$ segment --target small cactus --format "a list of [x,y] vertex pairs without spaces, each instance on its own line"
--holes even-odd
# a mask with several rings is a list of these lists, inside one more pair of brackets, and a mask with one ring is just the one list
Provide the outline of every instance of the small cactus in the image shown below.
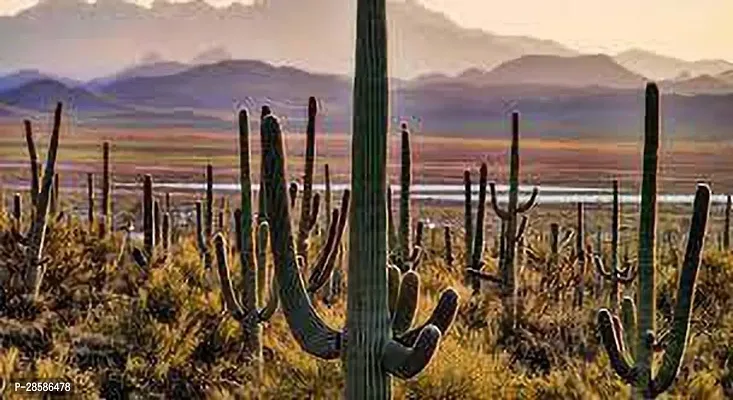
[[725,216],[724,228],[723,233],[723,246],[725,251],[730,251],[730,226],[731,214],[732,202],[731,195],[727,195],[726,201]]
[[451,267],[455,259],[454,258],[452,248],[452,238],[451,231],[449,226],[444,226],[444,239],[445,253],[444,257],[446,266]]
[[102,195],[101,212],[102,218],[100,222],[100,227],[99,234],[103,239],[112,230],[111,199],[110,158],[110,143],[106,141],[103,144],[103,165],[102,188]]
[[89,228],[90,232],[94,229],[95,221],[95,216],[94,212],[95,204],[95,196],[94,177],[94,173],[88,173],[87,176],[87,216]]

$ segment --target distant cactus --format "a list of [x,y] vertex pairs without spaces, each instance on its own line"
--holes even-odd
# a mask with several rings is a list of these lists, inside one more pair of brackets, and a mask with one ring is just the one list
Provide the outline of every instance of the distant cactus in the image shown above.
[[[598,324],[601,336],[613,368],[619,376],[632,386],[635,397],[654,399],[669,389],[678,375],[686,348],[692,309],[694,301],[695,286],[708,219],[711,193],[708,185],[698,184],[695,197],[685,258],[678,280],[678,288],[671,327],[664,344],[656,337],[655,242],[657,215],[657,185],[659,134],[659,93],[656,84],[650,83],[646,89],[645,135],[643,161],[643,177],[641,189],[638,260],[638,315],[633,299],[626,297],[622,304],[622,320],[606,309],[601,309],[598,314]],[[665,350],[660,368],[653,368],[654,352]]]
[[143,187],[143,228],[144,248],[146,256],[152,258],[154,253],[156,235],[155,237],[155,219],[154,212],[153,189],[152,175],[145,175]]
[[619,267],[619,231],[620,215],[619,192],[619,184],[618,180],[613,180],[613,199],[612,222],[611,232],[612,234],[611,257],[611,269],[607,270],[604,265],[603,261],[599,254],[594,255],[595,266],[597,271],[603,278],[611,283],[611,288],[609,298],[609,306],[612,311],[617,311],[619,304],[619,284],[630,284],[635,278],[636,270],[631,267],[630,263],[625,262],[625,267]]
[[197,247],[205,269],[209,271],[212,265],[211,255],[205,234],[203,208],[201,201],[197,201],[195,205],[196,225],[196,233]]
[[62,104],[58,103],[55,110],[53,128],[48,149],[44,174],[37,201],[34,205],[33,220],[28,235],[28,245],[25,251],[26,260],[25,271],[25,289],[35,297],[38,294],[45,267],[40,263],[44,245],[51,192],[54,178],[56,175],[55,170],[59,140],[62,108]]
[[22,215],[22,198],[20,193],[15,193],[13,199],[13,211],[12,215],[16,226],[16,230],[21,231]]
[[289,196],[291,208],[294,208],[295,206],[299,189],[298,184],[295,182],[291,182],[291,183],[289,187]]
[[95,197],[94,174],[89,172],[87,175],[87,216],[89,228],[90,232],[94,229],[95,225],[95,215],[94,211],[95,205]]
[[[390,248],[392,264],[396,265],[403,273],[408,271],[417,269],[421,261],[424,252],[423,251],[421,242],[422,238],[422,225],[418,224],[418,229],[419,237],[416,237],[415,243],[411,243],[411,207],[410,190],[412,178],[411,165],[412,163],[411,158],[410,133],[407,125],[404,121],[401,125],[401,162],[399,223],[396,233],[396,248]],[[390,202],[390,216],[387,218],[393,221],[391,214],[391,200]],[[391,195],[391,190],[387,192]]]
[[731,214],[732,202],[731,195],[727,195],[727,198],[725,212],[725,220],[723,234],[723,246],[725,251],[730,251],[730,226]]
[[204,213],[204,230],[205,240],[208,246],[209,242],[212,238],[213,234],[214,202],[213,187],[214,180],[213,173],[213,167],[209,162],[206,167],[205,179],[206,181],[205,204]]
[[452,248],[452,238],[451,231],[449,226],[444,226],[444,240],[445,252],[444,259],[447,267],[452,267],[455,259],[454,258]]
[[539,190],[534,188],[530,197],[526,203],[518,204],[519,180],[519,113],[515,111],[512,115],[512,140],[510,152],[510,171],[508,205],[506,209],[501,209],[498,204],[494,183],[490,183],[492,207],[499,218],[506,222],[505,243],[505,255],[500,268],[502,283],[502,299],[504,310],[503,323],[505,331],[511,331],[516,327],[517,300],[517,270],[515,261],[516,246],[526,227],[527,219],[523,216],[521,223],[518,223],[518,216],[528,212],[535,204]]
[[111,189],[110,166],[110,144],[106,140],[103,144],[103,165],[102,188],[102,195],[101,212],[102,218],[100,222],[100,226],[99,235],[103,238],[113,229],[112,225],[111,204]]
[[162,246],[163,250],[167,253],[170,247],[170,212],[164,212],[162,216],[161,232],[161,236],[159,239]]
[[584,218],[584,204],[580,201],[577,205],[577,210],[576,239],[575,256],[577,268],[575,276],[576,282],[574,302],[575,307],[582,308],[584,303],[585,287],[586,261],[585,247]]
[[473,234],[472,199],[472,192],[470,170],[465,170],[463,175],[464,187],[464,193],[465,197],[464,202],[464,234],[465,260],[467,263],[473,260],[472,252],[474,243]]

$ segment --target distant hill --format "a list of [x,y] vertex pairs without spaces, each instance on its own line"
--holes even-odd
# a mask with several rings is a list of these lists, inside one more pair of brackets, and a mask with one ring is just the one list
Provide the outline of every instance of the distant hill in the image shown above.
[[57,101],[63,101],[69,109],[86,112],[106,112],[126,110],[130,107],[115,102],[92,93],[82,88],[68,86],[58,81],[50,79],[41,79],[26,83],[19,87],[0,92],[0,104],[26,110],[41,111],[52,110]]
[[728,70],[733,69],[733,63],[722,60],[710,60],[688,61],[666,56],[659,55],[652,52],[639,49],[632,49],[615,55],[614,60],[626,68],[637,73],[656,80],[669,79],[673,79],[678,77],[683,74],[687,74],[693,77],[701,75],[716,75]]
[[[391,106],[392,121],[416,119],[420,121],[420,130],[426,133],[459,136],[506,137],[508,116],[513,109],[522,112],[523,137],[615,137],[638,138],[643,128],[643,79],[617,66],[602,57],[581,57],[549,62],[557,67],[545,69],[556,73],[538,74],[534,66],[547,64],[531,57],[489,72],[470,70],[464,76],[452,77],[434,75],[408,82],[392,79]],[[342,75],[318,74],[288,67],[280,67],[253,60],[237,60],[193,67],[173,75],[130,78],[112,82],[94,92],[49,80],[34,81],[12,90],[0,92],[0,114],[26,115],[49,111],[57,100],[66,101],[80,123],[134,127],[183,126],[232,131],[237,110],[245,106],[254,112],[263,104],[271,105],[289,132],[302,132],[305,127],[307,98],[315,95],[320,101],[321,117],[318,123],[319,129],[327,132],[348,132],[351,128],[351,79]],[[689,95],[673,87],[671,95],[668,89],[662,101],[665,137],[725,140],[730,138],[733,121],[733,95]],[[594,66],[572,78],[559,72],[564,63],[578,63],[579,58],[585,66]],[[715,80],[692,78],[689,82],[671,83],[689,85],[696,89]],[[495,76],[489,84],[477,84],[476,79]],[[635,80],[640,84],[625,89]],[[579,86],[591,81],[593,86]],[[605,87],[594,83],[605,82]]]
[[60,81],[67,85],[75,85],[79,83],[71,79],[68,79],[47,74],[37,70],[29,69],[20,70],[0,77],[0,92],[16,88],[24,85],[30,82],[47,79]]
[[668,82],[663,82],[662,87],[665,90],[681,94],[733,94],[733,82],[729,82],[721,78],[708,75],[702,75],[692,78]]
[[637,88],[642,86],[646,79],[642,76],[634,73],[617,64],[611,57],[604,55],[593,55],[570,57],[564,57],[540,55],[529,55],[503,63],[489,72],[485,72],[475,69],[469,69],[456,78],[463,82],[481,85],[543,85],[567,87],[588,87],[593,86],[615,88]]
[[153,63],[136,65],[126,68],[119,72],[112,75],[94,79],[86,83],[85,86],[91,89],[97,89],[108,85],[116,81],[126,80],[134,78],[159,77],[176,74],[191,68],[190,65],[174,61],[157,61]]
[[725,72],[724,72],[716,76],[717,79],[723,80],[732,84],[733,84],[733,69],[730,70]]

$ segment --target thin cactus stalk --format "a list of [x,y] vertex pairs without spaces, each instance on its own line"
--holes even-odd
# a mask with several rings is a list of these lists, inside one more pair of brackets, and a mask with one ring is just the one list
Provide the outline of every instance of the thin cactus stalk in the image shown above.
[[464,187],[464,193],[465,197],[464,202],[464,234],[465,258],[468,263],[473,259],[472,255],[473,245],[473,228],[472,205],[472,189],[470,170],[465,170],[463,175]]
[[289,187],[289,194],[290,204],[291,208],[295,208],[297,197],[299,190],[298,184],[295,182],[291,182],[290,186]]
[[455,259],[454,258],[452,248],[452,238],[451,231],[449,226],[444,226],[444,239],[445,253],[444,257],[446,266],[451,267]]
[[143,235],[145,255],[151,259],[154,253],[155,241],[155,219],[154,212],[153,189],[152,175],[144,175],[143,192]]
[[725,218],[723,236],[723,246],[725,251],[730,251],[730,226],[731,214],[732,202],[731,195],[727,195],[726,205],[725,212]]
[[156,198],[153,205],[154,224],[153,225],[154,229],[154,233],[155,243],[157,244],[161,243],[162,239],[162,232],[161,228],[162,214],[161,207],[159,202]]
[[88,173],[87,176],[87,216],[89,228],[90,232],[94,229],[95,223],[95,215],[94,211],[95,205],[95,196],[94,177],[94,173]]
[[170,212],[164,212],[162,216],[161,233],[160,243],[161,243],[163,250],[167,253],[170,247]]
[[585,287],[586,260],[585,249],[584,218],[584,204],[580,202],[576,204],[577,210],[576,214],[577,218],[576,227],[576,243],[575,252],[577,269],[576,274],[575,301],[575,306],[581,309],[584,303]]
[[310,97],[308,102],[306,140],[306,148],[304,164],[303,188],[301,199],[301,213],[299,222],[296,246],[297,252],[307,264],[308,244],[308,240],[317,220],[320,199],[318,194],[313,195],[313,183],[314,167],[316,155],[315,136],[315,122],[318,111],[317,102],[315,97]]
[[214,178],[213,175],[213,166],[209,163],[206,167],[206,172],[205,176],[206,182],[206,187],[204,217],[204,233],[207,246],[212,237],[213,233],[214,204],[213,187]]
[[50,193],[52,189],[53,180],[56,175],[55,171],[60,132],[62,104],[58,103],[55,110],[53,128],[47,154],[44,174],[38,198],[34,208],[33,219],[28,236],[28,244],[25,254],[26,259],[25,272],[25,285],[26,291],[36,297],[40,286],[44,271],[44,268],[40,261],[45,239],[50,197]]
[[524,204],[519,204],[519,169],[520,165],[519,152],[519,112],[512,112],[512,139],[510,153],[510,171],[508,204],[506,210],[499,207],[494,183],[490,183],[492,207],[499,218],[506,222],[504,258],[500,268],[502,283],[503,327],[505,332],[510,332],[516,327],[517,313],[517,270],[515,260],[517,242],[522,235],[527,220],[524,216],[520,225],[517,217],[526,213],[535,205],[539,189],[534,188],[530,198]]
[[325,226],[329,227],[331,223],[331,216],[328,211],[332,210],[332,199],[331,184],[329,166],[328,164],[325,164],[324,169],[324,175],[325,191],[324,200],[325,204],[326,214]]
[[58,206],[60,193],[59,194],[60,179],[59,174],[55,173],[53,177],[53,183],[51,193],[50,208],[49,213],[52,215],[56,215],[59,210]]
[[620,302],[620,284],[631,284],[635,278],[636,271],[625,258],[623,268],[619,266],[619,232],[620,214],[619,191],[619,184],[618,180],[613,180],[613,198],[612,223],[611,232],[612,236],[611,245],[611,266],[610,271],[606,269],[601,258],[597,254],[594,258],[596,269],[603,279],[608,280],[611,284],[611,288],[609,296],[609,307],[614,313],[618,310]]
[[106,141],[103,144],[103,164],[102,187],[102,195],[101,212],[102,218],[100,222],[100,229],[99,234],[103,239],[112,230],[111,201],[110,159],[110,143]]
[[399,248],[397,253],[402,260],[408,259],[411,251],[411,209],[410,192],[412,180],[412,173],[411,169],[412,161],[410,139],[410,134],[407,125],[404,121],[401,125],[401,163],[400,186],[400,201],[398,233]]
[[211,267],[211,255],[208,244],[207,245],[204,229],[203,205],[202,205],[201,201],[197,201],[195,205],[196,225],[196,233],[197,245],[199,252],[200,256],[203,261],[204,268],[208,271]]
[[0,216],[5,215],[6,211],[6,206],[5,201],[6,203],[5,191],[0,186]]
[[[656,336],[655,241],[657,217],[657,183],[659,140],[659,92],[656,84],[649,83],[646,90],[645,132],[639,230],[638,267],[638,311],[634,317],[634,300],[626,297],[622,304],[623,318],[622,322],[607,309],[601,309],[597,317],[603,343],[615,372],[630,385],[636,398],[654,399],[669,389],[678,375],[687,345],[696,282],[708,219],[711,193],[709,187],[703,183],[697,185],[685,257],[678,281],[678,288],[671,327],[664,342]],[[664,351],[661,366],[653,368],[653,360],[655,351]]]
[[21,231],[22,217],[22,197],[20,193],[15,193],[13,199],[13,218],[15,222],[17,231]]
[[393,197],[392,192],[391,185],[387,184],[387,200],[386,198],[387,205],[388,229],[388,248],[391,253],[395,253],[397,251],[398,237],[394,221],[394,217],[392,207],[392,203]]
[[26,140],[30,161],[30,171],[31,175],[30,188],[30,194],[31,204],[35,205],[36,204],[39,191],[39,166],[37,153],[33,137],[31,122],[30,120],[24,120],[25,134]]

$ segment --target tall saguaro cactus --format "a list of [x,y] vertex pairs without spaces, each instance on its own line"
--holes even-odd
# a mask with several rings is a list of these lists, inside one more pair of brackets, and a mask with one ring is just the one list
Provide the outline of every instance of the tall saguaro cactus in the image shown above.
[[95,197],[94,174],[89,172],[87,175],[87,203],[88,205],[87,216],[89,228],[90,231],[94,229],[95,219],[94,209],[95,205]]
[[46,158],[46,163],[43,178],[37,200],[34,206],[33,218],[30,230],[28,234],[28,245],[25,252],[26,263],[25,268],[25,288],[27,293],[31,293],[34,297],[37,296],[44,271],[44,267],[40,262],[44,245],[51,192],[54,178],[56,175],[55,171],[60,132],[60,128],[62,108],[62,104],[58,103],[55,110],[53,128]]
[[[432,317],[422,326],[398,336],[394,333],[389,306],[387,239],[386,191],[388,108],[388,89],[386,44],[386,0],[357,0],[357,29],[353,111],[352,170],[352,205],[351,209],[346,328],[342,333],[326,325],[311,305],[296,264],[296,255],[293,247],[286,190],[284,148],[278,121],[271,115],[262,121],[268,133],[264,137],[263,151],[265,171],[265,193],[272,220],[271,239],[280,295],[286,320],[298,344],[307,352],[325,359],[343,358],[346,378],[345,398],[350,399],[390,399],[392,395],[391,375],[409,379],[419,373],[427,364],[436,350],[440,338],[450,325],[457,309],[457,294],[450,289],[444,293]],[[414,282],[420,278],[411,271],[406,274],[406,287],[415,287]],[[406,297],[417,291],[407,290]],[[391,275],[395,275],[395,268],[389,268]]]
[[504,329],[513,330],[516,325],[517,300],[517,272],[515,261],[516,245],[523,232],[526,225],[526,217],[523,217],[522,223],[518,225],[518,216],[529,212],[535,204],[539,189],[534,188],[530,197],[525,203],[519,205],[519,168],[520,164],[519,153],[519,112],[512,112],[512,139],[510,153],[510,171],[508,205],[506,209],[501,209],[498,204],[494,181],[490,185],[492,206],[498,217],[506,223],[503,263],[500,267],[502,283],[502,300],[504,308]]
[[584,303],[585,287],[586,262],[585,245],[585,232],[584,227],[585,223],[584,214],[584,204],[580,202],[576,204],[577,210],[576,216],[577,220],[576,225],[576,243],[575,254],[577,269],[575,276],[576,278],[574,305],[581,309]]
[[665,346],[658,342],[656,334],[655,243],[657,216],[657,185],[659,134],[659,93],[656,84],[650,83],[646,89],[646,106],[643,163],[643,177],[641,191],[638,260],[638,314],[633,299],[625,297],[622,307],[624,317],[622,321],[607,309],[601,309],[598,314],[598,324],[603,342],[614,369],[619,376],[632,386],[635,397],[652,399],[669,389],[678,374],[686,347],[696,282],[708,219],[711,193],[708,185],[698,184],[695,196],[686,252],[679,280],[672,322],[661,366],[653,368],[654,352]]
[[143,187],[143,223],[144,249],[147,256],[152,258],[155,245],[155,222],[154,211],[153,190],[152,175],[145,175]]

